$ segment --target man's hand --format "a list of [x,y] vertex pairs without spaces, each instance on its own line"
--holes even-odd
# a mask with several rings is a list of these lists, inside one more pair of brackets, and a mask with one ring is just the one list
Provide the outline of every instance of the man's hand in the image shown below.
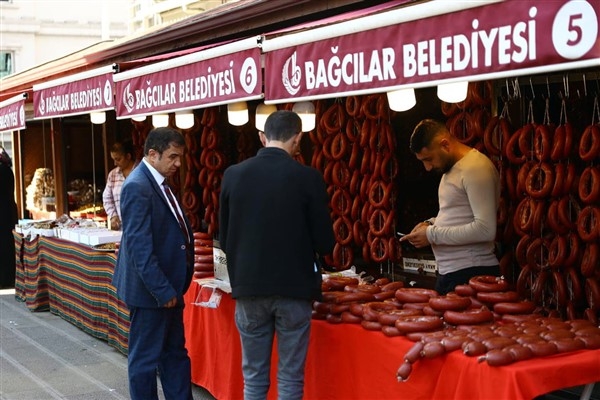
[[430,244],[427,238],[426,230],[429,224],[424,222],[422,222],[417,225],[413,229],[410,233],[400,238],[400,242],[407,241],[415,247],[418,248],[423,248],[429,246]]
[[177,302],[177,298],[175,297],[174,297],[168,301],[163,307],[167,308],[171,308],[176,306]]

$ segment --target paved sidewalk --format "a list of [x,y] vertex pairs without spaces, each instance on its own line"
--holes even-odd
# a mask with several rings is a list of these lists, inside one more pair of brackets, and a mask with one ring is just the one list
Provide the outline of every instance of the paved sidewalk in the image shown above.
[[[30,312],[23,303],[16,300],[14,296],[14,289],[0,290],[0,400],[48,400],[52,399],[97,400],[112,399],[125,400],[129,399],[127,379],[127,358],[103,341],[95,338],[50,312]],[[204,388],[193,385],[193,395],[195,400],[215,400]],[[164,398],[159,380],[159,398]]]

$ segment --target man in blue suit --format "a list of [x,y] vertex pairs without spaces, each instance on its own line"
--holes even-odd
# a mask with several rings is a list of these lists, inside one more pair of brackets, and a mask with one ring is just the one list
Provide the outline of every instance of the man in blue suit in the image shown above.
[[180,167],[185,147],[184,139],[178,131],[170,128],[156,128],[149,133],[144,146],[144,158],[137,168],[133,170],[124,183],[121,194],[122,238],[113,280],[118,295],[128,306],[130,313],[130,326],[128,348],[128,369],[130,396],[134,400],[147,400],[158,399],[156,374],[159,373],[165,398],[169,400],[192,400],[190,360],[185,345],[183,321],[183,296],[190,284],[193,272],[193,238],[190,224],[178,203],[164,185],[166,178],[176,173]]

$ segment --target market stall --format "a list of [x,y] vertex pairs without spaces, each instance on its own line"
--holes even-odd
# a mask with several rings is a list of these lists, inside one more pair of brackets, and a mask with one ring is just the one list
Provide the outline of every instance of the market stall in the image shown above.
[[15,292],[16,298],[24,302],[31,311],[50,311],[95,337],[106,341],[122,353],[127,354],[127,341],[129,325],[129,313],[124,303],[117,298],[116,291],[110,283],[116,260],[114,251],[100,251],[85,245],[53,237],[36,236],[32,239],[14,232],[17,261]]

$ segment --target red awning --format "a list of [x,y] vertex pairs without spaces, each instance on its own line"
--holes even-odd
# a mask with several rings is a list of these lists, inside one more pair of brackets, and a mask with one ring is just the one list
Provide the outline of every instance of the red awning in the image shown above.
[[25,100],[27,96],[26,92],[16,96],[15,96],[0,103],[0,133],[10,131],[25,129],[26,125],[25,118]]
[[197,51],[123,72],[114,75],[116,95],[116,107],[117,119],[128,118],[162,112],[173,112],[181,110],[206,107],[240,101],[262,98],[262,81],[260,51],[257,36],[246,39],[202,47]]
[[493,79],[571,69],[600,66],[600,44],[598,29],[599,2],[564,0],[540,3],[536,1],[514,0],[456,1],[434,0],[428,2],[411,5],[310,29],[303,29],[285,34],[266,34],[262,46],[265,56],[265,103],[275,103],[380,92],[394,89],[422,87],[457,81]]
[[113,82],[114,64],[80,73],[71,75],[41,84],[33,85],[34,119],[40,119],[71,116],[92,112],[114,109],[114,95]]

